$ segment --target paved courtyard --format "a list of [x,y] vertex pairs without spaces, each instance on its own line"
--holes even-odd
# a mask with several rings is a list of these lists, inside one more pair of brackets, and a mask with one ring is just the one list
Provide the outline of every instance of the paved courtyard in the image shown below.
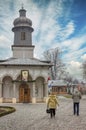
[[81,100],[80,105],[80,116],[73,115],[72,99],[59,99],[60,106],[59,107],[56,112],[56,117],[51,119],[49,114],[46,113],[46,104],[42,103],[36,104],[0,104],[1,105],[8,105],[12,106],[16,108],[16,112],[13,113],[2,117],[0,117],[0,130],[86,130],[86,98],[85,98]]

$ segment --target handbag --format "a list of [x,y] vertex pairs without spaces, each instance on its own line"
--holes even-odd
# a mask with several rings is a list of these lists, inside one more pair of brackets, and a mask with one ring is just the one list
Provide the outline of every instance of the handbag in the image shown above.
[[50,109],[46,109],[46,113],[50,113]]

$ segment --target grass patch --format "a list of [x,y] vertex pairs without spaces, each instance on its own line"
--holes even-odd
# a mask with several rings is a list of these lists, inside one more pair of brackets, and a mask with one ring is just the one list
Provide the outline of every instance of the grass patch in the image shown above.
[[67,94],[63,96],[67,98],[72,98],[72,96],[73,95]]
[[14,112],[17,110],[13,107],[7,106],[0,106],[0,117]]
[[72,95],[70,94],[58,94],[58,96],[62,96],[68,98],[72,98]]

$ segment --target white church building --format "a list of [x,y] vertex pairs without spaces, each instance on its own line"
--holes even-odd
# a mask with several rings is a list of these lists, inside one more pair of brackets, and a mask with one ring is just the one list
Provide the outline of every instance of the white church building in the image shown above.
[[0,60],[0,103],[8,102],[15,103],[29,103],[44,102],[48,94],[48,86],[46,81],[47,81],[49,71],[49,67],[51,67],[51,63],[39,60],[40,59],[34,58],[34,45],[32,45],[32,33],[34,30],[32,27],[32,21],[26,17],[26,10],[22,7],[19,11],[19,17],[15,19],[13,23],[14,25],[15,26],[11,29],[14,33],[14,42],[12,46],[12,51],[13,55],[12,57],[5,60]]

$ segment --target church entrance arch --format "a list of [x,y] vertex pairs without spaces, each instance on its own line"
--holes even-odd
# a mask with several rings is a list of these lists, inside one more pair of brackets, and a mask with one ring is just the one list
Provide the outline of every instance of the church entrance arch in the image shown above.
[[[21,73],[16,79],[18,83],[17,84],[18,92],[17,96],[18,94],[18,102],[23,103],[27,103],[31,102],[32,90],[32,86],[31,88],[32,84],[28,82],[33,80],[32,79],[32,78],[29,74],[28,77],[28,81],[24,81],[20,79],[23,79],[21,77]],[[27,71],[25,70],[21,72],[25,72],[24,71],[26,72]]]
[[13,93],[13,89],[12,78],[9,76],[5,76],[2,81],[3,82],[2,87],[2,92],[3,102],[12,102]]
[[30,89],[27,83],[21,83],[19,89],[19,102],[22,103],[29,103],[30,101]]
[[45,93],[45,88],[44,81],[45,81],[43,77],[37,77],[36,82],[36,93],[37,101],[39,102],[44,101]]

